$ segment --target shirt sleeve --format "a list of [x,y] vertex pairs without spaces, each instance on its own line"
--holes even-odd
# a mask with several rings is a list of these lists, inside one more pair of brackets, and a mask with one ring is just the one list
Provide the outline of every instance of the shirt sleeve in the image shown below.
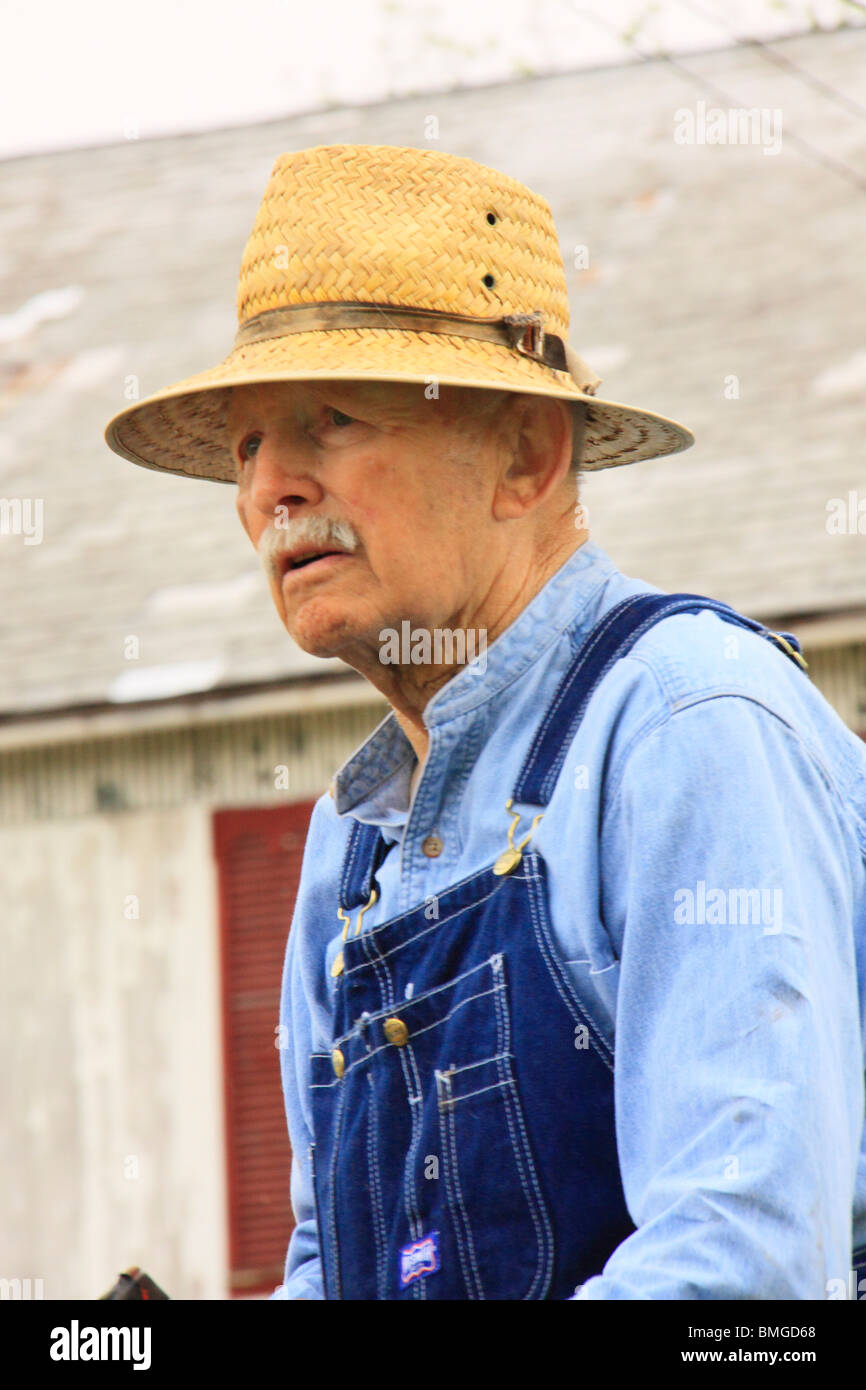
[[324,1300],[324,1294],[321,1268],[318,1251],[318,1238],[314,1211],[312,1207],[312,1188],[308,1165],[304,1167],[293,1154],[291,1185],[292,1205],[297,1220],[288,1247],[283,1283],[274,1290],[271,1300]]
[[851,1258],[852,1205],[864,1115],[863,1066],[852,920],[854,891],[861,892],[863,870],[852,825],[817,751],[769,708],[750,698],[719,695],[678,708],[633,748],[608,805],[600,835],[602,912],[618,964],[614,1079],[618,1149],[625,1197],[636,1231],[616,1248],[602,1271],[575,1292],[579,1300],[658,1299],[824,1299],[829,1279],[847,1279]]

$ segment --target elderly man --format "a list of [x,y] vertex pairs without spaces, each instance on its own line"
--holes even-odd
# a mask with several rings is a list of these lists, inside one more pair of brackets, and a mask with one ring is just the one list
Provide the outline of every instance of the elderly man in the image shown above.
[[295,1227],[278,1299],[820,1299],[849,1288],[850,1269],[866,1259],[863,1046],[858,990],[866,986],[866,751],[811,684],[797,642],[700,595],[670,595],[621,573],[590,537],[577,494],[578,470],[625,464],[688,447],[692,436],[672,420],[596,397],[598,379],[568,344],[565,278],[549,207],[527,187],[469,160],[416,149],[335,145],[278,159],[241,266],[238,342],[224,364],[123,411],[106,431],[112,447],[137,463],[235,483],[239,519],[262,559],[280,619],[304,651],[349,662],[386,696],[393,711],[338,772],[312,818],[282,984],[282,1077],[292,1150]]

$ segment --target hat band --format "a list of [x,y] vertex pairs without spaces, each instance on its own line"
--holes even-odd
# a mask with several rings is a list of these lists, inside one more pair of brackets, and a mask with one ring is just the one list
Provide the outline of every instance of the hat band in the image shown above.
[[434,332],[491,342],[513,348],[519,353],[555,370],[569,371],[562,338],[544,331],[542,312],[506,315],[498,319],[482,319],[435,310],[419,310],[409,306],[350,301],[298,304],[265,311],[241,323],[235,339],[235,348],[266,339],[294,333],[341,328],[391,328],[399,330]]

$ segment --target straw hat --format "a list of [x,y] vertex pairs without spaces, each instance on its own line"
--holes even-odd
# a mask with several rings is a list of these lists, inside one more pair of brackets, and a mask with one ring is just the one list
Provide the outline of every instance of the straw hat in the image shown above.
[[223,425],[230,386],[290,380],[363,379],[504,389],[588,403],[582,467],[598,469],[677,452],[695,442],[689,430],[664,416],[596,397],[600,379],[568,343],[569,311],[564,267],[548,202],[519,182],[469,159],[425,149],[336,144],[287,153],[277,159],[242,259],[237,297],[239,326],[233,349],[219,365],[162,390],[116,414],[104,435],[113,451],[141,466],[225,482],[237,480]]

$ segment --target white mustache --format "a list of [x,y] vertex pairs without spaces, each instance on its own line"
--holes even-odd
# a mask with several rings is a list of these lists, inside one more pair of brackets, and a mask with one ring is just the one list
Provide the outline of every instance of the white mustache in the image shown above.
[[259,539],[257,552],[268,579],[274,583],[279,577],[279,559],[285,552],[305,544],[324,547],[330,546],[350,552],[358,548],[360,539],[350,523],[314,515],[293,519],[283,526],[269,526]]

